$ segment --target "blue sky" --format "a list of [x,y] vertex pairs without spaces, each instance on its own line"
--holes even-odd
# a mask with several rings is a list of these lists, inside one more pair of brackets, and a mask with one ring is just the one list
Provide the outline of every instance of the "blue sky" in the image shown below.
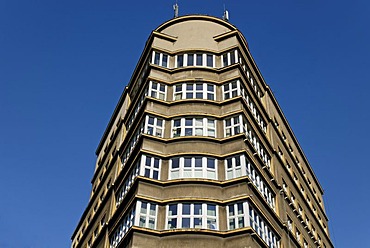
[[[88,201],[95,162],[95,150],[118,100],[135,67],[150,32],[173,15],[172,8],[173,1],[91,1],[3,0],[0,4],[0,144],[0,247],[8,248],[19,247],[69,247],[71,235]],[[203,14],[222,16],[224,2],[230,13],[230,21],[242,31],[250,45],[250,50],[266,81],[274,93],[325,191],[324,196],[332,239],[336,248],[369,247],[370,226],[367,211],[370,204],[368,178],[370,170],[366,155],[370,136],[366,126],[370,120],[368,96],[370,88],[369,64],[370,50],[370,3],[364,0],[344,1],[238,1],[234,0],[214,1],[179,0],[180,14]]]

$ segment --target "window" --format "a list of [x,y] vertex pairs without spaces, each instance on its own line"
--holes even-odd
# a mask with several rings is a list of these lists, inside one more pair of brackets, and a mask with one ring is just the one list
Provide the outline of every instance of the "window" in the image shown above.
[[256,232],[266,243],[270,248],[275,248],[279,247],[278,241],[278,237],[265,220],[248,202],[236,202],[227,206],[228,230],[232,230],[249,226],[253,228]]
[[155,225],[156,225],[157,205],[152,203],[142,201],[138,201],[137,204],[139,222],[138,220],[138,226],[152,229],[156,229]]
[[265,134],[267,130],[267,126],[261,115],[260,111],[255,107],[257,106],[253,103],[252,99],[240,80],[234,80],[232,81],[227,83],[223,85],[223,99],[225,100],[239,96],[242,96],[246,103],[253,116]]
[[164,123],[165,122],[163,119],[156,117],[146,115],[145,125],[144,132],[147,134],[159,137],[163,137]]
[[187,66],[200,66],[211,67],[215,67],[215,55],[207,53],[200,53],[192,54],[194,53],[191,53],[187,54],[179,54],[175,56],[175,68],[179,68]]
[[172,158],[170,164],[169,179],[186,178],[200,178],[217,179],[217,163],[216,159],[209,157],[205,157],[198,156],[194,157],[178,157]]
[[201,117],[196,118],[192,117],[188,117],[186,118],[182,118],[173,120],[173,134],[172,132],[173,137],[186,136],[204,136],[215,137],[216,132],[215,121],[214,119],[210,119]]
[[301,234],[299,230],[297,228],[296,230],[296,238],[299,244],[300,242],[301,244]]
[[223,67],[236,63],[240,62],[239,61],[238,51],[236,50],[237,49],[233,50],[223,54],[222,57],[222,65]]
[[148,95],[154,98],[156,98],[161,100],[165,100],[166,96],[166,85],[162,83],[151,81],[149,83],[149,93]]
[[246,208],[247,208],[247,204],[246,202],[244,203],[239,202],[239,203],[232,204],[228,206],[228,228],[229,230],[233,230],[238,228],[242,228],[248,225],[247,220],[245,217],[245,213],[248,212]]
[[178,84],[174,86],[174,100],[187,99],[202,99],[215,100],[215,86],[212,84],[205,83],[199,82],[195,82],[197,83],[186,83]]
[[152,59],[152,63],[163,67],[168,67],[168,56],[167,54],[155,51],[153,51]]
[[125,196],[131,187],[135,180],[138,175],[139,175],[158,180],[160,179],[160,177],[161,159],[148,155],[142,155],[140,159],[133,168],[132,170],[126,179],[122,187],[117,191],[116,198],[116,206],[120,205],[122,202]]
[[258,190],[266,201],[270,206],[271,208],[275,209],[275,199],[273,194],[268,185],[258,171],[254,167],[250,161],[249,161],[243,153],[238,155],[232,156],[225,159],[226,179],[230,179],[239,177],[244,176],[248,176],[254,185]]
[[[242,132],[243,128],[243,120],[241,115],[236,116],[232,117],[231,117],[224,120],[225,132],[225,137],[236,135]],[[245,121],[244,122],[245,124]]]
[[198,228],[205,229],[218,230],[217,221],[218,210],[216,204],[196,203],[178,203],[174,204],[167,205],[167,229],[184,228]]
[[289,231],[293,231],[293,223],[290,217],[288,215],[287,220],[287,226]]
[[122,219],[117,228],[113,231],[113,235],[110,238],[110,248],[114,248],[118,246],[120,242],[123,238],[125,235],[134,224],[135,216],[135,207],[133,207]]
[[156,179],[158,180],[160,177],[160,173],[161,159],[147,155],[142,155],[141,162],[141,166],[140,175],[142,175],[149,178]]

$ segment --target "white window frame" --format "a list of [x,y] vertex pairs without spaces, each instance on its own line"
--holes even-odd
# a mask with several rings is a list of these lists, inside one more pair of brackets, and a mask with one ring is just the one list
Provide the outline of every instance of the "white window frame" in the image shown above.
[[263,178],[260,174],[255,168],[255,167],[246,156],[245,154],[237,154],[232,156],[225,158],[224,162],[225,166],[225,176],[226,180],[228,180],[244,176],[248,176],[254,185],[258,190],[270,207],[275,210],[275,198],[272,192]]
[[[187,156],[185,157],[175,157],[170,160],[169,173],[168,179],[191,178],[199,178],[212,179],[217,180],[218,178],[217,172],[218,164],[217,159],[211,157],[193,156]],[[214,168],[208,168],[209,161],[214,161]],[[173,168],[174,161],[178,161],[178,168]],[[189,160],[190,162],[190,166],[186,166]],[[200,166],[197,166],[199,162],[200,160]]]
[[245,122],[242,115],[236,115],[238,116],[233,116],[229,117],[224,120],[224,137],[228,137],[239,134],[244,132],[243,127],[243,123],[245,123]]
[[[190,99],[200,99],[215,100],[215,91],[216,87],[214,84],[203,82],[187,82],[183,83],[177,84],[173,86],[173,100]],[[209,86],[213,88],[213,90],[209,90]],[[201,89],[199,89],[198,85],[201,85]],[[187,89],[190,85],[192,89]]]
[[[149,115],[145,115],[145,120],[144,133],[155,136],[163,138],[164,130],[165,120],[161,118]],[[150,120],[153,120],[153,124],[149,123]],[[151,130],[153,131],[150,131]]]
[[[205,117],[182,117],[184,118],[180,118],[172,120],[172,132],[171,137],[188,136],[199,136],[216,137],[216,120],[214,119],[209,119]],[[175,122],[177,122],[180,121],[180,126],[175,126]],[[179,135],[175,135],[175,133],[179,133]],[[212,123],[211,125],[209,124]]]
[[[158,208],[157,204],[146,201],[142,201],[138,200],[136,204],[136,213],[137,213],[135,217],[135,226],[143,227],[151,229],[156,229]],[[144,223],[141,221],[144,220]],[[142,207],[145,206],[145,208]],[[153,209],[154,206],[154,211]]]
[[[249,211],[249,206],[247,202],[235,202],[237,203],[229,204],[227,207],[227,220],[228,218],[227,226],[228,230],[232,230],[245,227],[250,226],[250,220],[246,215]],[[234,227],[231,226],[230,223],[232,220],[234,224]],[[235,213],[233,215],[229,214],[231,213]],[[232,208],[233,212],[230,211]],[[242,222],[240,221],[241,219],[242,217]],[[242,224],[242,225],[239,224],[243,223]]]
[[[218,211],[218,206],[215,204],[196,202],[185,202],[183,203],[176,203],[170,204],[166,206],[166,229],[174,229],[191,228],[195,228],[215,230],[219,230],[218,223],[218,218],[219,214]],[[208,215],[208,206],[215,206],[215,215]],[[171,219],[176,219],[176,227],[170,228],[169,223]],[[183,215],[183,206],[190,206],[190,212]],[[176,206],[176,214],[170,214],[169,212],[170,206]],[[195,213],[195,205],[201,205],[201,213]],[[189,219],[189,227],[183,227],[185,219]],[[196,225],[195,219],[201,220],[201,225]]]
[[[160,180],[160,175],[162,160],[159,158],[153,156],[147,155],[142,155],[140,165],[140,175],[146,177],[158,180]],[[149,165],[146,163],[149,162]]]
[[[157,51],[153,51],[152,56],[152,61],[151,59],[152,64],[154,64],[167,68],[169,68],[169,57],[171,57],[167,54]],[[156,57],[157,53],[159,57],[158,63],[156,63]],[[164,57],[166,57],[166,60],[164,60]]]
[[166,99],[167,87],[168,86],[164,84],[159,82],[154,81],[150,81],[149,83],[148,96],[159,99],[165,101]]

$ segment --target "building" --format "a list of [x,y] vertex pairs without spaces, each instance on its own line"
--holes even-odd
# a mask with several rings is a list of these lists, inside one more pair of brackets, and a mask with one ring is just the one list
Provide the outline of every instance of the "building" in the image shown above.
[[72,247],[164,247],[198,247],[208,248],[261,247],[282,248],[305,247],[334,247],[330,239],[322,195],[323,191],[271,90],[265,82],[250,53],[246,39],[235,26],[222,19],[200,15],[190,15],[172,19],[164,23],[152,32],[134,72],[117,105],[96,152],[97,158],[90,200],[72,236]]

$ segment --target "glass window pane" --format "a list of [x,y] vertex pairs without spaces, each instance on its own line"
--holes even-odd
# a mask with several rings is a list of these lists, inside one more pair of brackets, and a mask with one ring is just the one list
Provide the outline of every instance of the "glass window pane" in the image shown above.
[[194,215],[201,215],[202,213],[202,204],[200,203],[195,203],[194,206]]
[[167,67],[167,65],[168,55],[164,54],[163,53],[162,66]]
[[207,204],[207,215],[210,216],[216,216],[216,206],[211,204]]
[[190,215],[190,203],[183,203],[182,206],[182,214],[185,215]]
[[155,158],[154,159],[154,168],[159,168],[159,159]]
[[179,168],[179,158],[173,158],[172,161],[172,169]]
[[186,84],[186,90],[193,90],[193,84]]
[[193,66],[194,64],[194,54],[188,54],[188,60],[187,65],[189,66]]
[[207,168],[214,169],[215,167],[215,159],[211,158],[208,158],[207,161]]
[[213,67],[213,55],[209,54],[207,54],[207,66],[209,67]]
[[191,161],[192,159],[188,157],[189,158],[185,158],[184,161],[184,167],[191,167]]
[[185,121],[185,126],[192,126],[193,122],[193,119],[191,118],[186,118]]
[[195,167],[202,167],[202,157],[196,157],[195,160]]
[[170,216],[175,215],[177,215],[177,204],[170,204],[169,207],[169,214]]
[[178,55],[177,58],[177,66],[179,67],[183,67],[183,55]]
[[198,66],[202,66],[203,64],[202,60],[203,54],[196,54],[196,65]]
[[190,218],[182,218],[182,228],[190,228]]

